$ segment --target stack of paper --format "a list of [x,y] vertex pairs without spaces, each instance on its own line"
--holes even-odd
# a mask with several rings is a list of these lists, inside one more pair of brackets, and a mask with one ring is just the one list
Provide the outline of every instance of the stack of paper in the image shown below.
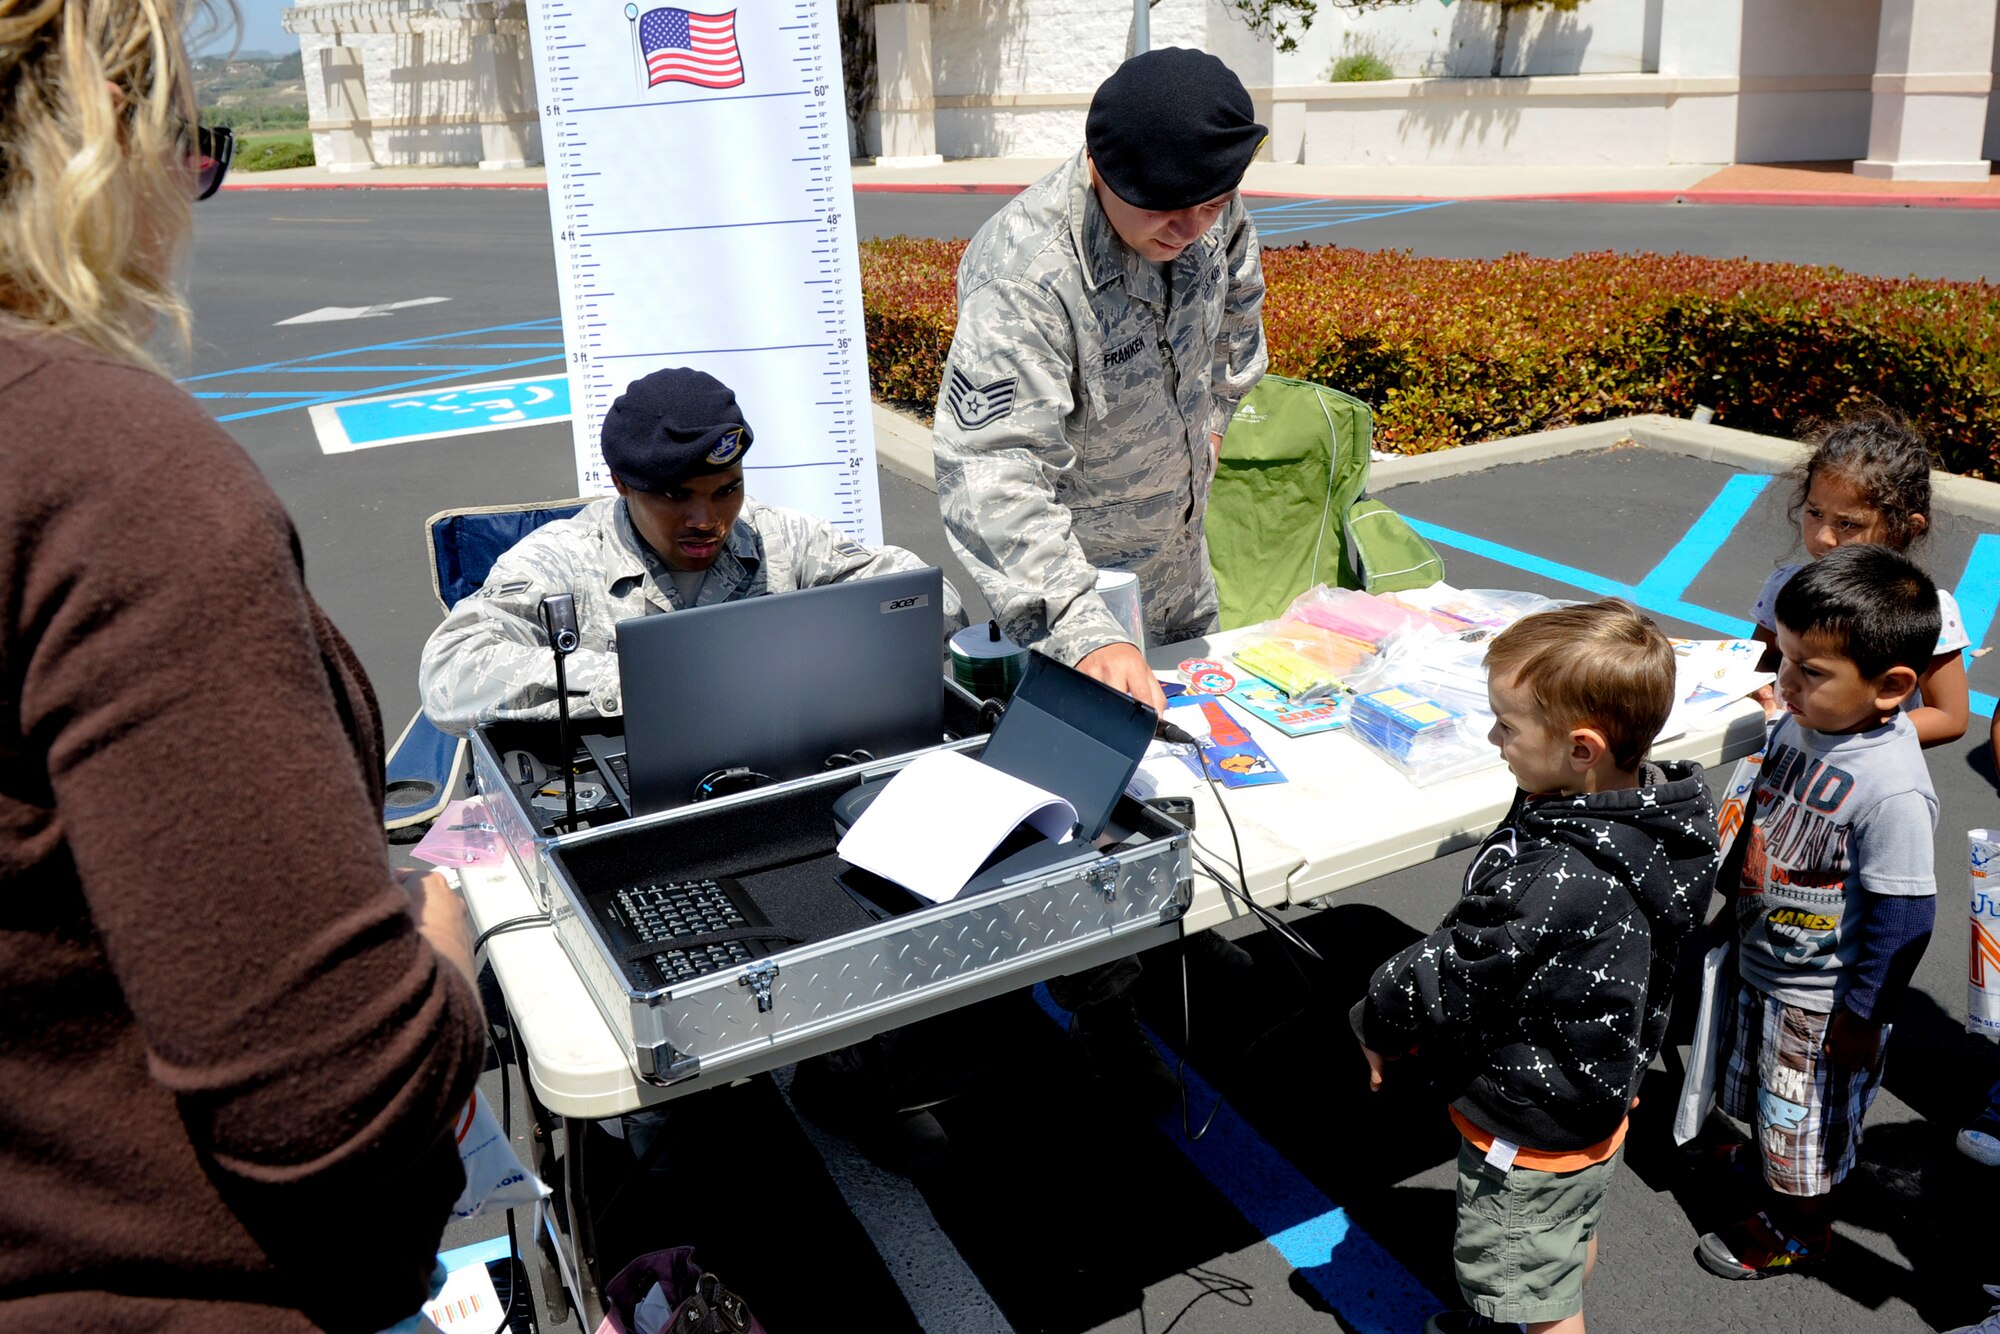
[[1026,823],[1053,842],[1067,841],[1077,822],[1077,813],[1069,801],[957,752],[940,750],[912,761],[889,782],[840,841],[836,852],[845,861],[896,883],[935,903],[954,898],[1016,827]]

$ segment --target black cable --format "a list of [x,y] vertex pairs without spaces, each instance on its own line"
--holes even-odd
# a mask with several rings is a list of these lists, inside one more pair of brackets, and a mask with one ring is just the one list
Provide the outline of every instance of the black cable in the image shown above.
[[475,938],[470,951],[475,956],[494,935],[531,926],[548,925],[550,920],[546,914],[536,913],[504,920],[483,931]]
[[[1237,874],[1237,885],[1229,884],[1226,876],[1218,875],[1214,867],[1203,864],[1211,878],[1227,892],[1236,895],[1266,927],[1316,961],[1324,963],[1324,958],[1308,943],[1288,926],[1255,902],[1249,891],[1246,869],[1238,832],[1217,780],[1210,773],[1197,739],[1176,725],[1163,721],[1158,725],[1157,734],[1168,743],[1191,748],[1202,778],[1207,782],[1231,835]],[[1189,841],[1198,848],[1203,847],[1190,828]]]
[[1192,1044],[1191,997],[1186,951],[1182,949],[1179,960],[1183,995],[1183,1039],[1175,1072],[1179,1093],[1182,1132],[1190,1143],[1197,1142],[1206,1135],[1227,1100],[1218,1094],[1208,1115],[1197,1130],[1189,1125],[1191,1112],[1186,1074],[1186,1069]]

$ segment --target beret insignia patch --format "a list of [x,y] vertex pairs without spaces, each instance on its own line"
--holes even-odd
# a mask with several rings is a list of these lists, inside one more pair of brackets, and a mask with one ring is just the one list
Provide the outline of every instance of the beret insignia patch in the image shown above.
[[961,427],[968,430],[977,429],[1009,415],[1012,411],[1017,383],[1017,377],[1008,377],[983,385],[975,385],[961,372],[954,368],[951,372],[945,393],[945,400]]
[[716,466],[724,466],[736,459],[743,449],[742,440],[742,430],[733,429],[723,433],[716,446],[705,456],[705,463]]

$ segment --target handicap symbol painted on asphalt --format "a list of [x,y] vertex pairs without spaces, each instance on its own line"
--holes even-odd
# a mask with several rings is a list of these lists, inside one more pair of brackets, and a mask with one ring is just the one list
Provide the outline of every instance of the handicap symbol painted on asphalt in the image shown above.
[[571,414],[568,376],[556,375],[316,405],[310,411],[322,450],[327,454],[568,420]]

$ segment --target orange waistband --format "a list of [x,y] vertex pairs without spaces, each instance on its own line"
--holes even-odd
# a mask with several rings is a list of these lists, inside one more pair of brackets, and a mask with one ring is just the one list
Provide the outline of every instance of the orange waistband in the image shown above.
[[[1552,1173],[1571,1172],[1608,1160],[1617,1152],[1627,1134],[1630,1120],[1627,1116],[1605,1140],[1581,1149],[1558,1151],[1543,1151],[1523,1146],[1518,1149],[1513,1165],[1518,1168]],[[1464,1117],[1455,1107],[1449,1112],[1453,1123],[1465,1139],[1481,1150],[1489,1150],[1497,1137]]]

